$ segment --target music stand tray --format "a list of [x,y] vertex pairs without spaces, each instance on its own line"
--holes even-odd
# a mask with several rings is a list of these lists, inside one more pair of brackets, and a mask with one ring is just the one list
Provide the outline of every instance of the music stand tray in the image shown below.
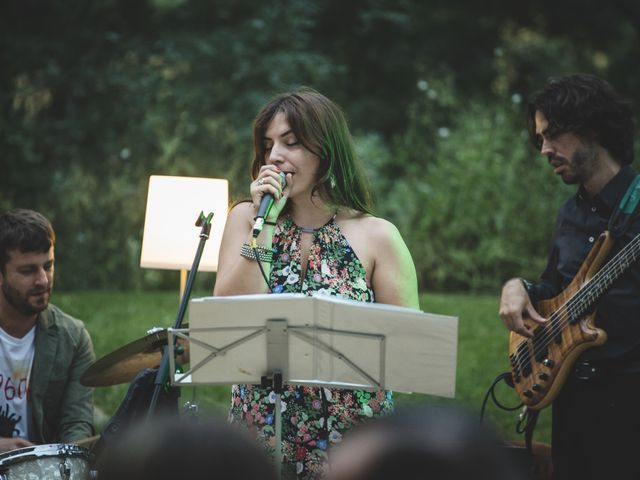
[[425,313],[417,310],[382,304],[359,302],[327,295],[279,294],[257,294],[237,296],[193,298],[190,303],[189,330],[169,330],[169,337],[177,335],[190,340],[190,369],[183,374],[175,373],[175,364],[171,368],[173,384],[260,384],[263,377],[272,375],[276,370],[282,373],[284,383],[370,390],[387,389],[403,392],[413,392],[453,398],[455,394],[457,354],[457,317]]

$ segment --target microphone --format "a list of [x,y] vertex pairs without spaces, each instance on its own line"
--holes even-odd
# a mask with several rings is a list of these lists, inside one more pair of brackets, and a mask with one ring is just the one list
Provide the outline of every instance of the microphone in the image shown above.
[[[264,218],[267,217],[274,202],[273,195],[269,193],[265,193],[262,198],[259,206],[252,232],[252,235],[254,239],[259,235],[263,228],[264,224]],[[280,172],[280,176],[282,189],[286,188],[286,175],[284,172]]]

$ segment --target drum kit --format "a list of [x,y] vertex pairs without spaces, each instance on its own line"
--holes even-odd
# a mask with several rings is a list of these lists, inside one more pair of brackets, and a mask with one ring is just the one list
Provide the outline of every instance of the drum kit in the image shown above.
[[[90,448],[101,436],[97,435],[71,444],[48,444],[26,447],[0,454],[0,480],[25,479],[82,480],[90,480],[97,477],[97,472],[91,469]],[[163,347],[167,345],[167,329],[155,328],[148,331],[146,335],[100,358],[90,366],[81,378],[81,383],[86,386],[95,387],[109,386],[131,382],[143,369],[159,367],[163,353]],[[188,345],[182,345],[177,361],[184,364],[188,357]]]

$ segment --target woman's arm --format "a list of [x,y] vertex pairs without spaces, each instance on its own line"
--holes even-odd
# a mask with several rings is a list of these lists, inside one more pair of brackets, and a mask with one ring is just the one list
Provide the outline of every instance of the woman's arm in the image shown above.
[[[268,287],[260,271],[257,261],[240,256],[243,244],[251,242],[251,233],[255,208],[251,202],[242,202],[232,208],[228,216],[221,243],[216,280],[213,293],[217,296],[237,295],[268,292]],[[272,249],[273,226],[265,224],[257,240],[258,245],[267,249]],[[271,265],[266,262],[262,262],[264,273],[269,276]]]
[[419,309],[418,287],[415,267],[410,253],[400,233],[393,224],[383,219],[370,217],[368,221],[369,242],[373,253],[373,264],[371,276],[371,280],[376,302],[401,306],[410,308]]
[[242,202],[235,205],[229,213],[223,235],[218,262],[218,270],[213,294],[219,296],[265,293],[270,291],[267,284],[271,268],[271,263],[264,261],[260,263],[266,279],[263,275],[256,260],[241,255],[242,248],[245,243],[252,245],[252,232],[254,224],[254,218],[262,199],[265,194],[270,194],[274,200],[269,216],[256,240],[257,246],[268,251],[272,249],[272,242],[275,222],[287,201],[289,192],[293,183],[292,176],[287,174],[286,188],[282,190],[279,169],[271,165],[263,165],[257,179],[250,184],[251,201]]

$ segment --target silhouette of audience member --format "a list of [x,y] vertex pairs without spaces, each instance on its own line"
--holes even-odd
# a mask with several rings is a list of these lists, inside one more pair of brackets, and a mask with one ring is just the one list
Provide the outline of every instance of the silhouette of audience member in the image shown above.
[[480,424],[479,419],[470,415],[467,411],[457,408],[435,406],[431,407],[400,411],[359,426],[345,436],[344,441],[330,452],[328,469],[325,477],[329,480],[377,480],[399,478],[406,480],[418,479],[439,480],[522,480],[530,478],[520,464],[516,464],[494,432]]
[[246,431],[242,431],[232,425],[208,419],[173,416],[161,416],[148,423],[140,423],[130,426],[115,445],[110,445],[101,462],[97,474],[98,480],[159,480],[229,478],[240,480],[277,480],[275,469],[272,462]]

